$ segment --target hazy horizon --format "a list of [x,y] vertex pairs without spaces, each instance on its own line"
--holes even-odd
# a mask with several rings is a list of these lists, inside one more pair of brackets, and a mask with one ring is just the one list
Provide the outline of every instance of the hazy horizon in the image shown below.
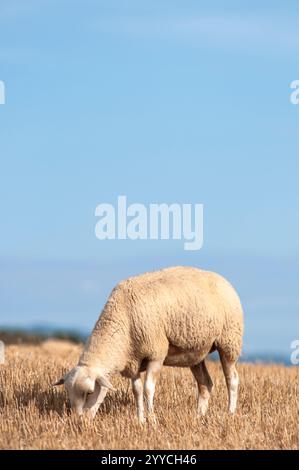
[[[37,260],[8,261],[9,268],[4,266],[3,259],[0,268],[0,275],[5,294],[2,298],[2,311],[7,310],[8,316],[0,319],[0,326],[11,326],[50,325],[68,329],[75,329],[89,334],[101,311],[110,292],[116,283],[129,276],[173,265],[191,265],[219,272],[228,278],[238,291],[243,304],[245,321],[244,354],[265,353],[275,353],[290,357],[290,345],[294,339],[294,327],[297,323],[298,302],[294,294],[299,272],[299,262],[289,259],[283,260],[264,257],[216,255],[212,256],[199,252],[196,256],[186,253],[165,257],[146,257],[129,260],[125,258],[120,261],[101,263],[95,261]],[[285,272],[284,278],[280,273]]]

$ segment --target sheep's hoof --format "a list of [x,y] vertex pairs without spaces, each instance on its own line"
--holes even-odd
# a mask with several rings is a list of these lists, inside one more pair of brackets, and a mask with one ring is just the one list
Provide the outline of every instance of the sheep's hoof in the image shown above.
[[203,400],[199,402],[198,407],[198,414],[203,417],[204,416],[205,416],[208,410],[208,401],[204,400]]
[[157,419],[155,414],[154,413],[150,413],[148,416],[148,423],[153,426],[157,426]]
[[146,421],[145,417],[141,416],[143,417],[138,417],[138,423],[143,426],[146,422]]

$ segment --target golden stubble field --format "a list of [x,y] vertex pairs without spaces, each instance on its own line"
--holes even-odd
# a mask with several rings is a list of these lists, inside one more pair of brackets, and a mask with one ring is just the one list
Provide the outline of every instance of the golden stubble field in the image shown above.
[[196,411],[196,387],[191,372],[187,369],[164,368],[158,384],[155,400],[157,424],[146,424],[142,426],[137,422],[133,397],[129,381],[120,377],[112,380],[118,391],[109,392],[94,421],[78,418],[69,413],[64,389],[52,388],[51,384],[76,363],[81,348],[65,342],[49,341],[39,346],[18,345],[6,347],[6,363],[0,366],[0,449],[299,449],[299,368],[270,365],[239,364],[238,368],[241,382],[238,411],[233,417],[228,414],[226,391],[223,375],[219,363],[209,362],[208,367],[214,382],[214,388],[207,417],[198,417]]

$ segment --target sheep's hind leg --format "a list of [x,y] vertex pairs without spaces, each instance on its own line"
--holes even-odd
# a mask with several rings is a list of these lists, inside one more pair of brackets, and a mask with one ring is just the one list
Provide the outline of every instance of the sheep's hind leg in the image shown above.
[[236,409],[238,396],[238,392],[239,378],[238,373],[236,369],[236,362],[231,360],[227,358],[223,352],[219,351],[220,358],[225,378],[228,391],[229,403],[229,412],[234,413]]
[[144,388],[146,398],[147,406],[148,417],[155,423],[156,421],[154,413],[154,407],[153,405],[155,389],[157,379],[163,365],[164,359],[160,360],[150,361],[147,366],[146,373]]
[[198,387],[198,413],[204,416],[207,411],[209,400],[213,385],[211,378],[205,364],[205,361],[203,361],[196,365],[191,367],[191,370],[196,380]]
[[140,374],[137,375],[137,376],[132,379],[132,383],[133,393],[136,401],[138,418],[140,423],[144,423],[145,422],[144,415],[144,411],[143,390],[143,386]]

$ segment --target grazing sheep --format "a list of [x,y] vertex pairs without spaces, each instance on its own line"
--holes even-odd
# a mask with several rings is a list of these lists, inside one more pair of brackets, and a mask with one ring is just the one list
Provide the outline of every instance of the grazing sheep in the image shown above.
[[[80,414],[87,410],[92,417],[104,399],[108,389],[113,389],[109,378],[118,372],[131,379],[134,395],[136,400],[139,421],[144,422],[143,389],[146,397],[148,415],[153,417],[153,401],[157,377],[163,365],[172,366],[190,367],[198,385],[198,410],[202,415],[206,412],[213,383],[210,377],[204,360],[211,351],[218,350],[227,386],[229,398],[229,411],[233,413],[236,409],[238,389],[238,375],[235,365],[241,351],[243,328],[243,316],[240,301],[234,289],[224,278],[217,274],[190,267],[174,267],[130,278],[121,282],[114,288],[92,333],[88,340],[77,366],[55,385],[65,384],[72,407]],[[139,374],[146,370],[144,388]]]

